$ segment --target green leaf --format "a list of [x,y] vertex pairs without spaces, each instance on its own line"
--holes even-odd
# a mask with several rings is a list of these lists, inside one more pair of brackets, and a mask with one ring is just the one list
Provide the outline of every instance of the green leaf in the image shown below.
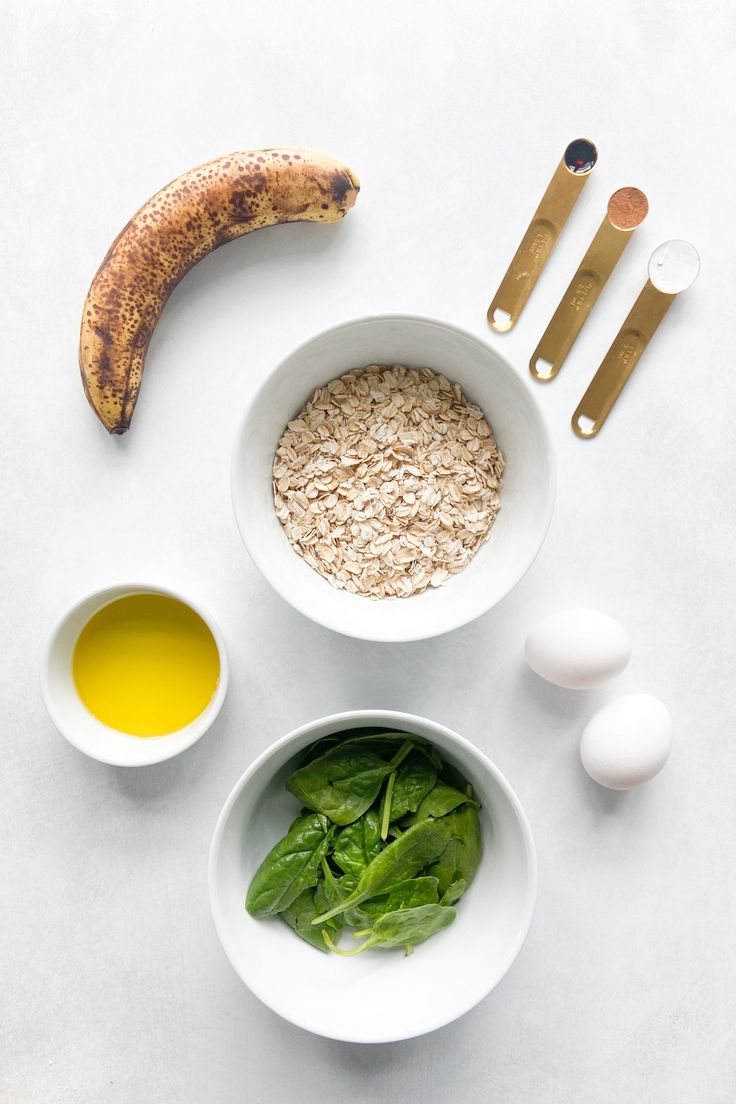
[[391,796],[390,821],[396,821],[407,813],[416,811],[423,799],[434,788],[437,778],[437,772],[429,760],[425,756],[413,751],[398,768]]
[[366,733],[347,733],[344,743],[354,745],[369,745],[375,751],[375,745],[379,745],[383,748],[392,748],[389,759],[397,747],[408,741],[416,745],[424,745],[425,741],[422,738],[406,732],[396,731],[377,731]]
[[[318,915],[333,909],[341,904],[355,889],[358,879],[349,873],[337,878],[324,858],[322,864],[324,876],[319,882],[315,894],[315,901]],[[326,926],[335,925],[336,931],[345,925],[356,926],[363,926],[371,921],[359,909],[342,912],[326,922]]]
[[333,861],[344,873],[360,877],[364,868],[379,854],[382,848],[380,836],[379,816],[375,809],[370,809],[355,821],[340,830],[335,837],[334,849],[331,856]]
[[363,871],[353,892],[339,905],[318,918],[323,921],[361,904],[367,899],[388,891],[398,883],[414,877],[422,869],[437,861],[449,843],[450,835],[446,822],[448,818],[428,819],[415,824],[383,849]]
[[246,908],[252,916],[261,916],[277,914],[288,908],[305,889],[315,885],[318,879],[321,861],[328,852],[335,829],[324,816],[312,813],[298,817],[285,837],[276,844],[261,863],[249,885],[246,900]]
[[384,947],[413,946],[425,940],[454,921],[456,914],[455,909],[437,904],[427,904],[418,907],[395,911],[381,916],[373,926],[369,940],[369,944],[374,946],[379,945]]
[[369,749],[347,744],[342,744],[328,751],[318,758],[295,771],[287,781],[286,788],[306,806],[329,817],[337,825],[346,825],[358,819],[371,805],[378,794],[383,780],[392,770],[392,766]]
[[425,823],[446,825],[448,832],[447,846],[436,860],[426,867],[426,874],[438,878],[440,897],[450,892],[453,885],[463,880],[466,889],[471,885],[481,859],[482,847],[480,821],[475,806],[471,804],[467,804],[438,820],[430,820]]
[[414,908],[403,909],[384,914],[366,931],[354,933],[356,938],[366,936],[366,941],[354,951],[341,951],[332,944],[332,948],[342,955],[354,955],[374,946],[380,946],[389,948],[404,946],[407,950],[430,937],[453,922],[456,916],[456,909],[438,904],[427,904]]
[[439,903],[438,880],[434,877],[420,877],[406,880],[396,885],[387,893],[369,899],[352,911],[359,912],[363,920],[349,912],[344,914],[348,924],[364,927],[373,924],[382,914],[423,905]]
[[439,780],[422,800],[417,809],[414,821],[425,819],[429,817],[438,818],[445,816],[461,806],[469,804],[479,808],[479,804],[465,793],[447,785]]
[[358,878],[352,875],[344,875],[340,877],[336,877],[327,860],[323,859],[321,864],[323,875],[317,886],[316,895],[316,903],[322,906],[322,911],[327,911],[343,901],[354,889],[357,884]]
[[462,792],[466,792],[467,781],[460,771],[456,767],[449,763],[443,761],[440,773],[440,780],[450,787]]
[[443,905],[454,905],[459,901],[467,888],[467,884],[465,878],[459,878],[450,885],[443,895],[439,903]]
[[314,946],[322,952],[327,953],[328,949],[323,936],[323,931],[333,933],[340,929],[336,921],[329,921],[321,927],[313,926],[312,921],[318,913],[317,902],[317,888],[309,887],[304,890],[288,907],[279,914],[281,919],[304,940]]
[[321,757],[325,752],[338,745],[340,741],[338,734],[332,734],[327,736],[322,737],[316,741],[308,748],[300,762],[300,766],[304,766],[315,759]]
[[322,950],[328,947],[342,953],[333,942],[341,928],[348,924],[367,940],[354,954],[370,946],[404,946],[406,951],[455,919],[454,905],[472,882],[481,856],[480,824],[471,788],[458,770],[443,761],[426,740],[401,732],[364,728],[334,733],[315,742],[286,785],[304,807],[285,836],[263,860],[249,887],[245,905],[254,916],[277,914],[303,939]]
[[408,740],[412,743],[416,751],[426,757],[438,771],[442,768],[443,763],[436,751],[425,739],[414,734],[402,732],[377,732],[368,734],[355,736],[349,733],[346,742],[369,747],[383,758],[390,759],[397,747]]

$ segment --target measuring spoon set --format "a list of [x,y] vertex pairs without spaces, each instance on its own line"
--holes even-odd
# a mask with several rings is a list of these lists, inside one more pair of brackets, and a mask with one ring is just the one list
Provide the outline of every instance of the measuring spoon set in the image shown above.
[[[677,294],[690,287],[698,275],[700,264],[698,253],[690,243],[673,239],[656,247],[649,260],[647,281],[572,416],[572,428],[579,437],[592,438],[599,432],[630,376]],[[605,217],[579,265],[529,362],[530,373],[539,383],[552,381],[558,374],[631,237],[648,214],[647,196],[637,188],[623,187],[610,196]],[[509,332],[518,320],[584,186],[598,159],[597,147],[587,139],[576,139],[568,145],[487,312],[489,325],[497,333]]]

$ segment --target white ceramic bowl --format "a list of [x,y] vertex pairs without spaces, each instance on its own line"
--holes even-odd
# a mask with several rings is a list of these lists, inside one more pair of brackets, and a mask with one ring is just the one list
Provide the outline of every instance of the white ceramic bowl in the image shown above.
[[[351,321],[321,333],[298,348],[279,365],[256,394],[238,432],[233,453],[231,483],[236,520],[251,557],[271,586],[297,610],[328,628],[360,639],[389,642],[410,641],[438,635],[466,624],[498,603],[524,575],[541,548],[552,515],[555,481],[554,457],[547,430],[526,381],[501,355],[483,341],[451,325],[421,317],[385,315]],[[272,497],[271,469],[276,446],[288,420],[294,417],[315,389],[350,369],[374,362],[432,368],[445,374],[482,408],[494,431],[506,461],[501,507],[489,538],[466,569],[441,587],[410,598],[390,601],[376,601],[333,588],[293,551],[275,514]]]
[[[146,584],[120,584],[97,591],[79,601],[56,622],[45,645],[41,663],[41,686],[43,698],[52,721],[61,733],[74,747],[95,759],[109,764],[123,766],[141,766],[156,763],[171,758],[193,745],[209,729],[222,707],[228,684],[228,663],[224,639],[214,620],[200,607],[185,597],[167,588]],[[212,631],[219,652],[220,676],[216,691],[209,703],[200,715],[182,729],[164,736],[140,738],[117,731],[102,723],[87,710],[76,691],[72,671],[72,656],[77,639],[84,626],[95,613],[118,598],[141,593],[160,594],[179,600],[197,613]]]
[[[418,1036],[449,1023],[473,1007],[494,988],[515,959],[527,935],[536,896],[536,856],[530,828],[516,796],[499,770],[471,743],[439,724],[408,714],[384,711],[361,711],[334,715],[301,727],[272,745],[246,771],[225,803],[214,832],[209,861],[209,894],[216,929],[230,962],[251,991],[275,1012],[298,1026],[327,1037],[354,1042],[386,1042]],[[300,939],[278,918],[253,919],[243,907],[248,883],[262,859],[285,832],[299,809],[295,799],[284,788],[285,779],[298,763],[301,752],[315,740],[329,733],[362,726],[376,726],[409,731],[425,737],[469,779],[482,806],[483,856],[475,880],[458,905],[455,923],[416,948],[410,958],[393,951],[368,951],[351,959],[321,953]]]

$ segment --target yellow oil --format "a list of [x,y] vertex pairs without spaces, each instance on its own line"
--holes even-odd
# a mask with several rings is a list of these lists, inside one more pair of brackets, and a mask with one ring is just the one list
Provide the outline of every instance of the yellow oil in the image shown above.
[[87,622],[76,643],[72,661],[73,677],[78,694],[88,710],[108,727],[133,736],[150,737],[170,734],[182,728],[201,714],[215,693],[220,673],[219,653],[211,631],[199,615],[180,601],[163,595],[144,593],[120,598],[99,611]]

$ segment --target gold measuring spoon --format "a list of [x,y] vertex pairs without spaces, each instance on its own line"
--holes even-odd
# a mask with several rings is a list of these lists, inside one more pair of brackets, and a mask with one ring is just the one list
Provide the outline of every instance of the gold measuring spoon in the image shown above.
[[690,243],[680,240],[671,240],[657,247],[651,256],[648,267],[648,280],[585,393],[572,418],[572,428],[579,437],[588,438],[595,436],[604,423],[639,360],[677,294],[690,288],[699,273],[700,261],[697,251]]
[[577,139],[569,144],[561,160],[487,312],[488,324],[498,333],[509,331],[517,321],[550,255],[582,189],[596,163],[598,155],[595,145],[587,139]]
[[533,377],[541,382],[547,382],[555,378],[583,327],[600,294],[636,228],[644,221],[648,212],[648,201],[644,193],[637,188],[625,187],[616,191],[610,198],[605,217],[553,316],[530,361],[529,368]]

